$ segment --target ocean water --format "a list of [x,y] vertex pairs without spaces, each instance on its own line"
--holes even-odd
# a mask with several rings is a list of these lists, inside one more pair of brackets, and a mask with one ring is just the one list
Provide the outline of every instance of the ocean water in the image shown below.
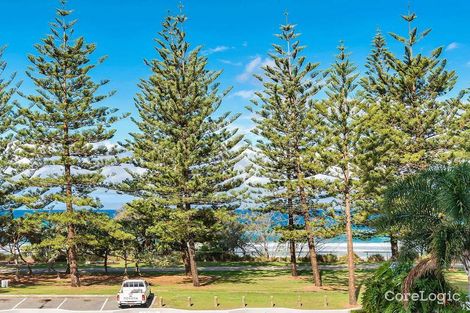
[[[377,237],[366,238],[368,239],[355,238],[354,241],[355,244],[376,244],[381,245],[389,242],[389,238],[384,236],[375,236]],[[64,211],[59,209],[51,210],[42,210],[20,209],[15,209],[14,212],[14,217],[16,218],[21,217],[27,214],[31,214],[35,212],[59,212]],[[345,243],[346,239],[344,235],[341,235],[336,237],[325,240],[328,245],[333,245]],[[115,209],[99,209],[95,212],[105,213],[112,218],[116,216],[119,210]],[[280,225],[284,225],[284,220],[287,220],[287,218],[282,218],[282,216],[273,217]],[[246,213],[246,210],[235,210],[235,212],[241,215]],[[276,238],[272,238],[272,242],[277,242]],[[303,222],[299,220],[298,222]]]
[[[50,213],[56,212],[60,212],[63,210],[41,210],[21,209],[17,209],[13,211],[14,218],[15,217],[16,218],[25,216],[27,214],[31,214],[37,212],[52,212]],[[112,218],[116,216],[117,212],[115,209],[99,209],[95,211],[97,212],[104,213],[108,215],[108,216]]]

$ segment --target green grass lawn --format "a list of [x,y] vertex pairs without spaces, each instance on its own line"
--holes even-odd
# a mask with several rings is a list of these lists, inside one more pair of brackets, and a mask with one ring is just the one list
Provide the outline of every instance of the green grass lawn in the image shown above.
[[[299,277],[293,278],[288,270],[253,270],[251,271],[200,272],[202,285],[198,288],[193,287],[190,279],[177,273],[145,273],[144,278],[151,282],[153,291],[157,296],[163,297],[164,307],[190,309],[214,309],[214,296],[218,297],[219,309],[228,309],[242,307],[242,297],[244,297],[248,307],[269,307],[271,303],[271,296],[276,307],[283,307],[298,308],[298,299],[302,304],[303,309],[320,309],[325,308],[325,295],[327,299],[329,309],[347,308],[347,271],[321,271],[325,288],[314,288],[311,276],[308,271],[301,271]],[[33,278],[23,277],[20,282],[11,282],[11,289],[0,289],[0,295],[27,295],[31,294],[70,295],[115,295],[118,291],[123,278],[118,275],[95,274],[82,276],[82,288],[72,288],[68,286],[68,280],[64,278],[58,280],[54,275],[37,275]],[[466,290],[466,275],[462,272],[452,271],[446,274],[452,284],[462,290]],[[359,285],[373,272],[364,270],[357,271]],[[188,307],[188,297],[191,297],[192,307]],[[158,307],[159,300],[155,302],[154,306]]]
[[[213,307],[213,297],[217,295],[221,303],[220,308],[235,308],[241,306],[241,299],[245,295],[247,306],[252,307],[266,307],[271,305],[271,295],[276,306],[296,308],[298,299],[302,301],[302,307],[307,309],[323,308],[326,295],[328,302],[328,308],[342,308],[347,307],[347,278],[345,271],[323,271],[324,282],[327,287],[320,289],[315,288],[309,274],[305,272],[298,278],[292,278],[288,271],[254,271],[256,272],[210,273],[215,274],[217,278],[202,288],[195,290],[191,287],[181,286],[167,288],[162,286],[160,294],[168,300],[168,306],[187,307],[187,297],[191,296],[194,303],[194,309],[205,309]],[[360,281],[364,279],[368,273],[360,271],[358,275]]]
[[468,290],[468,279],[466,274],[462,271],[459,271],[453,270],[446,273],[446,277],[453,286],[462,291],[465,292]]
[[[179,308],[188,308],[188,297],[191,297],[192,303],[191,309],[214,309],[214,296],[218,297],[220,309],[238,308],[242,306],[242,297],[244,297],[248,307],[266,307],[271,305],[271,296],[276,307],[298,307],[298,299],[304,309],[325,308],[325,295],[328,302],[328,309],[347,308],[347,271],[323,271],[323,279],[326,287],[319,289],[314,287],[312,280],[308,272],[302,272],[298,278],[291,277],[289,271],[275,270],[277,271],[242,271],[220,272],[201,272],[201,279],[203,286],[197,288],[193,287],[189,278],[173,273],[145,274],[145,278],[151,282],[153,291],[162,298],[166,307]],[[92,294],[97,295],[116,295],[123,277],[115,275],[82,276],[83,286],[80,288],[72,288],[68,286],[68,279],[57,280],[53,275],[44,275],[30,278],[22,278],[21,282],[11,282],[11,288],[0,291],[0,295],[5,294],[12,295],[43,294],[66,295]],[[371,272],[365,271],[358,271],[359,283]],[[157,300],[154,306],[158,306]]]

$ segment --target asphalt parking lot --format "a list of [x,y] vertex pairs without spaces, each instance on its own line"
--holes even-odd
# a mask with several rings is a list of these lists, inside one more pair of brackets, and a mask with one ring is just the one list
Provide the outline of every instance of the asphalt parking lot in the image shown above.
[[[9,297],[0,295],[0,312],[5,313],[9,312],[14,313],[96,313],[102,312],[111,313],[187,313],[192,312],[187,310],[167,308],[158,308],[156,302],[157,297],[151,296],[145,308],[144,307],[119,309],[116,301],[113,296],[31,296],[25,297],[15,296]],[[302,310],[287,308],[271,308],[249,308],[226,310],[206,310],[192,311],[199,313],[296,313],[351,313],[351,309],[329,310]]]
[[[29,310],[33,309],[40,310],[59,310],[57,309],[75,311],[110,311],[119,310],[118,304],[114,296],[50,296],[38,297],[34,296],[28,297],[0,297],[0,312],[20,312],[23,310]],[[147,308],[152,307],[155,301],[155,297],[151,296],[146,305]]]

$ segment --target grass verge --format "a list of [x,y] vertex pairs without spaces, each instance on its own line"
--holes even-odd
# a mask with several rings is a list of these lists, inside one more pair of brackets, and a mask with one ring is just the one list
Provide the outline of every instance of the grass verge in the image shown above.
[[[347,271],[323,271],[324,288],[314,288],[311,276],[308,272],[301,272],[299,277],[291,277],[289,271],[277,270],[275,271],[241,271],[201,272],[201,278],[202,286],[198,288],[193,287],[190,278],[174,273],[145,273],[144,278],[151,282],[153,292],[163,299],[165,307],[191,309],[215,309],[214,297],[217,296],[219,304],[218,309],[229,309],[243,307],[242,300],[243,296],[248,307],[271,307],[271,297],[275,307],[284,307],[299,308],[300,303],[304,309],[316,309],[325,308],[325,300],[327,300],[327,308],[334,309],[347,307]],[[51,295],[78,295],[82,294],[95,295],[113,295],[118,292],[122,277],[118,275],[87,275],[82,277],[82,288],[69,288],[67,279],[58,279],[53,275],[37,275],[33,277],[22,277],[21,281],[17,282],[12,281],[10,289],[0,289],[0,295],[34,295],[46,294]],[[358,271],[359,283],[371,272],[365,271]],[[192,307],[188,303],[188,297],[191,297]],[[13,279],[4,275],[2,278]],[[157,301],[154,306],[159,306]]]
[[[306,271],[301,271],[299,277],[291,277],[288,270],[256,270],[254,271],[238,271],[200,272],[202,285],[199,289],[192,286],[191,279],[178,273],[145,273],[142,277],[152,283],[152,291],[162,298],[165,307],[185,309],[228,309],[239,308],[243,306],[242,300],[244,297],[247,307],[271,307],[271,296],[274,307],[281,307],[311,309],[339,309],[348,307],[347,280],[347,271],[339,270],[334,271],[326,270],[322,271],[323,282],[325,287],[319,288],[314,287],[311,275]],[[115,295],[118,291],[123,278],[119,275],[108,275],[95,274],[82,276],[82,288],[71,288],[67,278],[57,279],[55,275],[36,275],[32,277],[24,277],[18,282],[12,281],[9,289],[0,289],[0,295],[69,295]],[[466,290],[466,275],[459,271],[451,271],[446,274],[453,285],[462,290]],[[357,274],[359,286],[373,271],[358,269]],[[2,275],[1,279],[12,279],[12,275]],[[215,307],[214,297],[217,297],[219,305]],[[192,306],[189,306],[188,297],[191,297]],[[154,306],[158,307],[160,302],[156,301]]]

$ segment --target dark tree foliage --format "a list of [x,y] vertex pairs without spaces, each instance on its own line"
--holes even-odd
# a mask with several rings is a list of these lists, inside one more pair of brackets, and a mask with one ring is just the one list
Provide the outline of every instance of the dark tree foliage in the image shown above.
[[[308,62],[301,54],[304,48],[300,43],[293,24],[281,25],[281,33],[277,36],[282,44],[273,44],[274,52],[269,55],[274,64],[263,67],[263,76],[257,76],[263,86],[263,90],[256,93],[258,99],[252,100],[256,107],[255,128],[253,133],[259,137],[256,144],[255,152],[257,156],[252,160],[255,165],[257,176],[266,181],[251,185],[259,191],[258,201],[263,211],[278,211],[289,216],[288,226],[282,230],[282,236],[290,242],[292,274],[297,275],[295,255],[295,242],[307,239],[312,270],[316,285],[321,287],[321,279],[316,256],[315,235],[327,228],[324,217],[317,213],[323,206],[317,202],[325,188],[325,182],[314,176],[325,172],[325,168],[319,157],[321,136],[318,128],[323,125],[314,111],[312,97],[320,90],[318,64]],[[295,221],[295,216],[301,216],[304,222],[299,228]]]
[[158,58],[146,62],[152,72],[150,79],[142,80],[139,86],[141,91],[136,98],[136,105],[139,112],[139,119],[133,119],[140,132],[131,134],[132,138],[126,147],[132,152],[135,165],[146,170],[143,175],[134,175],[133,180],[121,187],[125,190],[136,195],[140,198],[127,206],[129,214],[156,216],[148,230],[158,237],[161,242],[175,246],[179,246],[190,268],[194,285],[199,286],[195,256],[195,243],[205,241],[220,225],[219,221],[231,210],[239,207],[239,196],[243,189],[241,185],[244,179],[235,166],[243,157],[245,148],[242,143],[243,136],[231,126],[238,116],[227,112],[220,112],[219,108],[225,95],[229,90],[220,91],[217,80],[222,72],[207,70],[207,58],[200,54],[200,47],[190,50],[184,29],[186,15],[170,16],[165,19],[156,50]]
[[[75,224],[79,221],[80,217],[76,211],[77,208],[100,208],[99,200],[88,195],[97,188],[104,185],[104,178],[99,171],[105,166],[116,161],[113,156],[119,151],[105,147],[104,142],[112,138],[115,132],[111,126],[121,118],[113,114],[118,110],[98,105],[114,93],[98,94],[100,87],[106,85],[108,81],[93,82],[89,72],[97,66],[89,59],[97,46],[86,43],[83,37],[74,38],[74,26],[76,20],[69,21],[70,10],[65,9],[65,2],[64,7],[57,10],[57,16],[51,26],[51,33],[35,46],[37,54],[28,56],[31,64],[27,74],[36,87],[36,93],[24,96],[31,104],[20,107],[19,112],[21,126],[18,130],[18,141],[22,144],[17,153],[28,160],[30,169],[24,173],[21,182],[27,191],[16,199],[31,208],[51,208],[61,204],[65,207],[65,212],[57,214],[56,222],[67,229],[67,253],[72,286],[80,286],[78,268],[77,241],[80,236],[77,232]],[[98,64],[104,60],[100,59]]]

